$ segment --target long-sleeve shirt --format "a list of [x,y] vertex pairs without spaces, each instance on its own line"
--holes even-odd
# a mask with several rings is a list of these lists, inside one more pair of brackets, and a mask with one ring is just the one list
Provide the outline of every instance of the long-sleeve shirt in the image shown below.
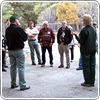
[[55,35],[52,29],[51,28],[47,28],[47,30],[46,30],[43,28],[42,28],[39,33],[38,37],[38,41],[40,44],[41,42],[43,46],[49,46],[51,44],[49,43],[54,43],[55,39]]
[[7,42],[8,50],[17,50],[25,48],[24,47],[24,43],[27,39],[27,35],[22,28],[18,26],[15,24],[11,24],[6,30],[6,38]]
[[[34,26],[32,29],[28,27],[25,32],[28,34],[39,33],[39,32]],[[33,37],[29,37],[28,35],[28,40],[36,40],[37,39],[37,35]]]
[[79,35],[79,38],[76,34],[75,36],[78,41],[80,44],[80,48],[81,54],[86,54],[95,53],[96,51],[96,31],[94,27],[92,26],[87,26],[85,27],[81,30],[81,31]]

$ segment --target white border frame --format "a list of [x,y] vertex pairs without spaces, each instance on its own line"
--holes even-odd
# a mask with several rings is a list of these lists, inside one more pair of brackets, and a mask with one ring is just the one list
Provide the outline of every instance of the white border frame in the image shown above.
[[[99,64],[99,59],[98,62],[98,96],[95,98],[4,98],[2,94],[2,66],[1,69],[1,96],[2,98],[0,99],[99,99],[99,94],[100,96],[99,91],[99,83],[100,85],[99,81],[100,83],[99,76],[100,78],[99,73],[99,69],[100,71]],[[72,0],[68,1],[62,1],[64,0],[60,1],[15,1],[17,0],[13,1],[2,1],[4,0],[0,1],[1,3],[1,34],[2,32],[2,4],[5,2],[97,2],[98,4],[98,30],[99,28],[99,8],[100,6],[99,5],[100,1],[99,0],[95,1],[97,0],[93,1],[95,0],[91,1],[70,1]],[[2,49],[1,51],[1,67],[2,65]],[[2,48],[2,33],[1,35],[1,50]],[[99,58],[99,43],[98,45],[98,60]],[[99,34],[98,36],[98,42],[99,40]]]

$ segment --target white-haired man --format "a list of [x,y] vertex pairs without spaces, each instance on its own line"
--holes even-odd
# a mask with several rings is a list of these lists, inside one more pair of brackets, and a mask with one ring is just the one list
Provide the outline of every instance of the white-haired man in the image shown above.
[[60,57],[60,63],[61,63],[59,67],[57,68],[63,68],[64,66],[63,61],[63,57],[65,51],[66,57],[66,66],[67,64],[66,69],[70,68],[70,64],[69,53],[69,49],[68,45],[71,41],[72,40],[71,33],[70,29],[67,27],[67,21],[65,20],[63,21],[62,22],[62,27],[58,30],[57,39],[58,46]]
[[44,21],[43,24],[44,27],[40,30],[38,37],[38,41],[40,44],[42,48],[42,63],[41,67],[44,67],[45,66],[46,58],[45,60],[45,55],[46,49],[47,49],[49,53],[50,63],[50,67],[53,67],[53,59],[52,50],[52,46],[55,40],[55,35],[52,29],[50,28],[48,28],[48,22],[46,21]]

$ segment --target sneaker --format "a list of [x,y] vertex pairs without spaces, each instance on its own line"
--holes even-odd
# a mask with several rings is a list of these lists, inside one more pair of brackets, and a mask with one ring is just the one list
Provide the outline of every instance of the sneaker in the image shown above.
[[32,65],[36,65],[36,63],[32,63]]
[[90,84],[82,83],[80,84],[83,86],[90,87]]
[[57,67],[59,68],[63,68],[64,66],[63,65],[61,66],[61,65]]
[[46,64],[42,64],[41,67],[44,67],[45,65]]
[[50,67],[53,67],[53,64],[51,64]]

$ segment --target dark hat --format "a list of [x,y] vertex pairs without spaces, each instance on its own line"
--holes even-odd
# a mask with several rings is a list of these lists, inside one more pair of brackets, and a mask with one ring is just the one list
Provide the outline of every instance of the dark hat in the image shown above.
[[97,22],[93,22],[93,25],[97,25]]
[[15,21],[15,19],[18,19],[19,21],[20,18],[14,15],[10,17],[10,21]]

